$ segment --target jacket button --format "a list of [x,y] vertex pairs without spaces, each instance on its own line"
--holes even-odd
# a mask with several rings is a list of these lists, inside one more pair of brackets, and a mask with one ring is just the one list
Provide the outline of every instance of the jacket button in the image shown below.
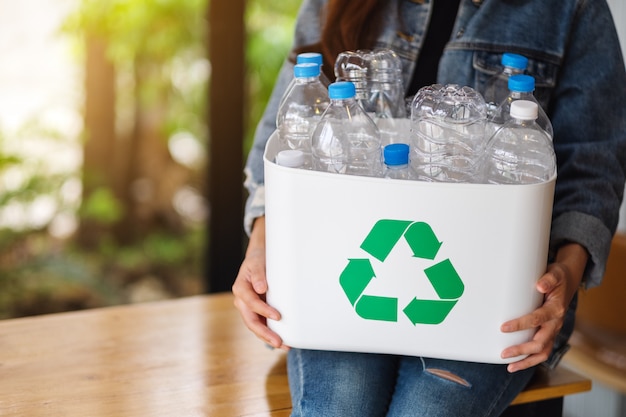
[[460,28],[457,32],[455,36],[457,37],[455,38],[459,38],[463,36],[465,31],[465,28]]

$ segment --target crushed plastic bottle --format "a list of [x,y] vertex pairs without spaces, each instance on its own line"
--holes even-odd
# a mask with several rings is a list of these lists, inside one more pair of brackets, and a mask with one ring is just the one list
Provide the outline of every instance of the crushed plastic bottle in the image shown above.
[[335,64],[335,74],[338,81],[351,81],[355,84],[357,99],[377,125],[380,131],[382,144],[408,142],[408,124],[406,118],[406,106],[404,98],[404,88],[402,78],[402,65],[401,61],[395,52],[389,49],[377,49],[372,51],[368,50],[348,51],[340,53]]
[[453,84],[444,85],[435,84],[420,89],[413,100],[411,119],[411,165],[418,178],[425,181],[450,182],[474,182],[478,166],[478,162],[485,149],[486,104],[481,94],[469,87],[463,87]]

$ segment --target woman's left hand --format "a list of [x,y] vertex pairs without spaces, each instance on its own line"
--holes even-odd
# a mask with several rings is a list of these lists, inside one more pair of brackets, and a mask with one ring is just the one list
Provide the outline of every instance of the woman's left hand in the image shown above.
[[558,250],[555,262],[549,265],[546,273],[537,281],[536,289],[545,296],[542,305],[531,313],[516,319],[503,323],[500,329],[505,333],[531,329],[537,330],[531,341],[506,348],[501,355],[503,359],[524,355],[528,355],[524,359],[508,364],[508,372],[514,372],[535,366],[547,360],[552,350],[555,339],[562,327],[568,307],[581,282],[588,257],[586,250],[578,244],[572,243],[563,246]]

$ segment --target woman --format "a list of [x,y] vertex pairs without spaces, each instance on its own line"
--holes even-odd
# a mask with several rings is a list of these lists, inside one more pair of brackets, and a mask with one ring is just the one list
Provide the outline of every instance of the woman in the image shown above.
[[[246,209],[246,230],[251,234],[247,253],[233,287],[235,303],[248,327],[270,346],[288,350],[288,369],[294,416],[498,416],[524,387],[538,365],[557,366],[573,328],[577,288],[597,286],[601,281],[624,190],[626,163],[626,74],[612,18],[605,0],[565,0],[557,3],[540,0],[304,0],[298,16],[292,58],[285,62],[255,139],[246,167],[246,185],[250,193]],[[434,83],[468,85],[481,92],[485,82],[497,69],[503,52],[519,53],[529,58],[528,73],[536,78],[536,96],[552,120],[558,168],[550,244],[549,266],[535,286],[544,296],[543,304],[530,314],[502,324],[502,332],[535,329],[532,341],[504,349],[502,358],[527,355],[524,359],[507,365],[480,364],[427,358],[291,349],[283,345],[281,338],[266,326],[266,318],[280,320],[280,313],[263,301],[268,286],[265,277],[265,237],[262,154],[267,139],[273,130],[277,106],[292,73],[294,55],[305,50],[323,52],[326,74],[331,77],[335,57],[344,50],[392,48],[403,61],[403,82],[410,97],[422,86]]]

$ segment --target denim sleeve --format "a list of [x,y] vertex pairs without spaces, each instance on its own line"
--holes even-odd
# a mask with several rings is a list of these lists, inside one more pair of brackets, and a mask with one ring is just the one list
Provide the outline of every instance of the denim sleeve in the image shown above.
[[[280,71],[272,93],[261,119],[256,129],[252,147],[249,153],[244,171],[245,179],[244,185],[248,192],[245,209],[244,220],[244,230],[250,235],[252,224],[255,218],[264,215],[265,211],[264,172],[263,155],[266,144],[270,136],[276,128],[275,122],[279,104],[282,97],[293,76],[293,63],[295,56],[290,59],[286,59]],[[319,42],[322,13],[326,0],[305,0],[300,7],[296,21],[293,49]]]
[[588,288],[600,284],[603,276],[612,238],[617,226],[620,207],[624,191],[626,164],[626,73],[617,35],[608,6],[602,1],[587,1],[581,3],[570,37],[561,72],[549,110],[554,127],[555,147],[559,167],[555,193],[551,239],[551,254],[565,242],[578,242],[589,251],[590,258],[584,278],[584,283]]
[[284,91],[292,78],[293,70],[293,64],[286,60],[279,73],[278,78],[262,117],[256,129],[253,144],[248,156],[244,172],[246,177],[244,184],[248,192],[248,197],[246,201],[244,220],[244,227],[248,235],[251,231],[252,224],[255,218],[264,215],[265,209],[264,174],[263,156],[266,144],[269,138],[276,128],[275,121],[279,103]]

